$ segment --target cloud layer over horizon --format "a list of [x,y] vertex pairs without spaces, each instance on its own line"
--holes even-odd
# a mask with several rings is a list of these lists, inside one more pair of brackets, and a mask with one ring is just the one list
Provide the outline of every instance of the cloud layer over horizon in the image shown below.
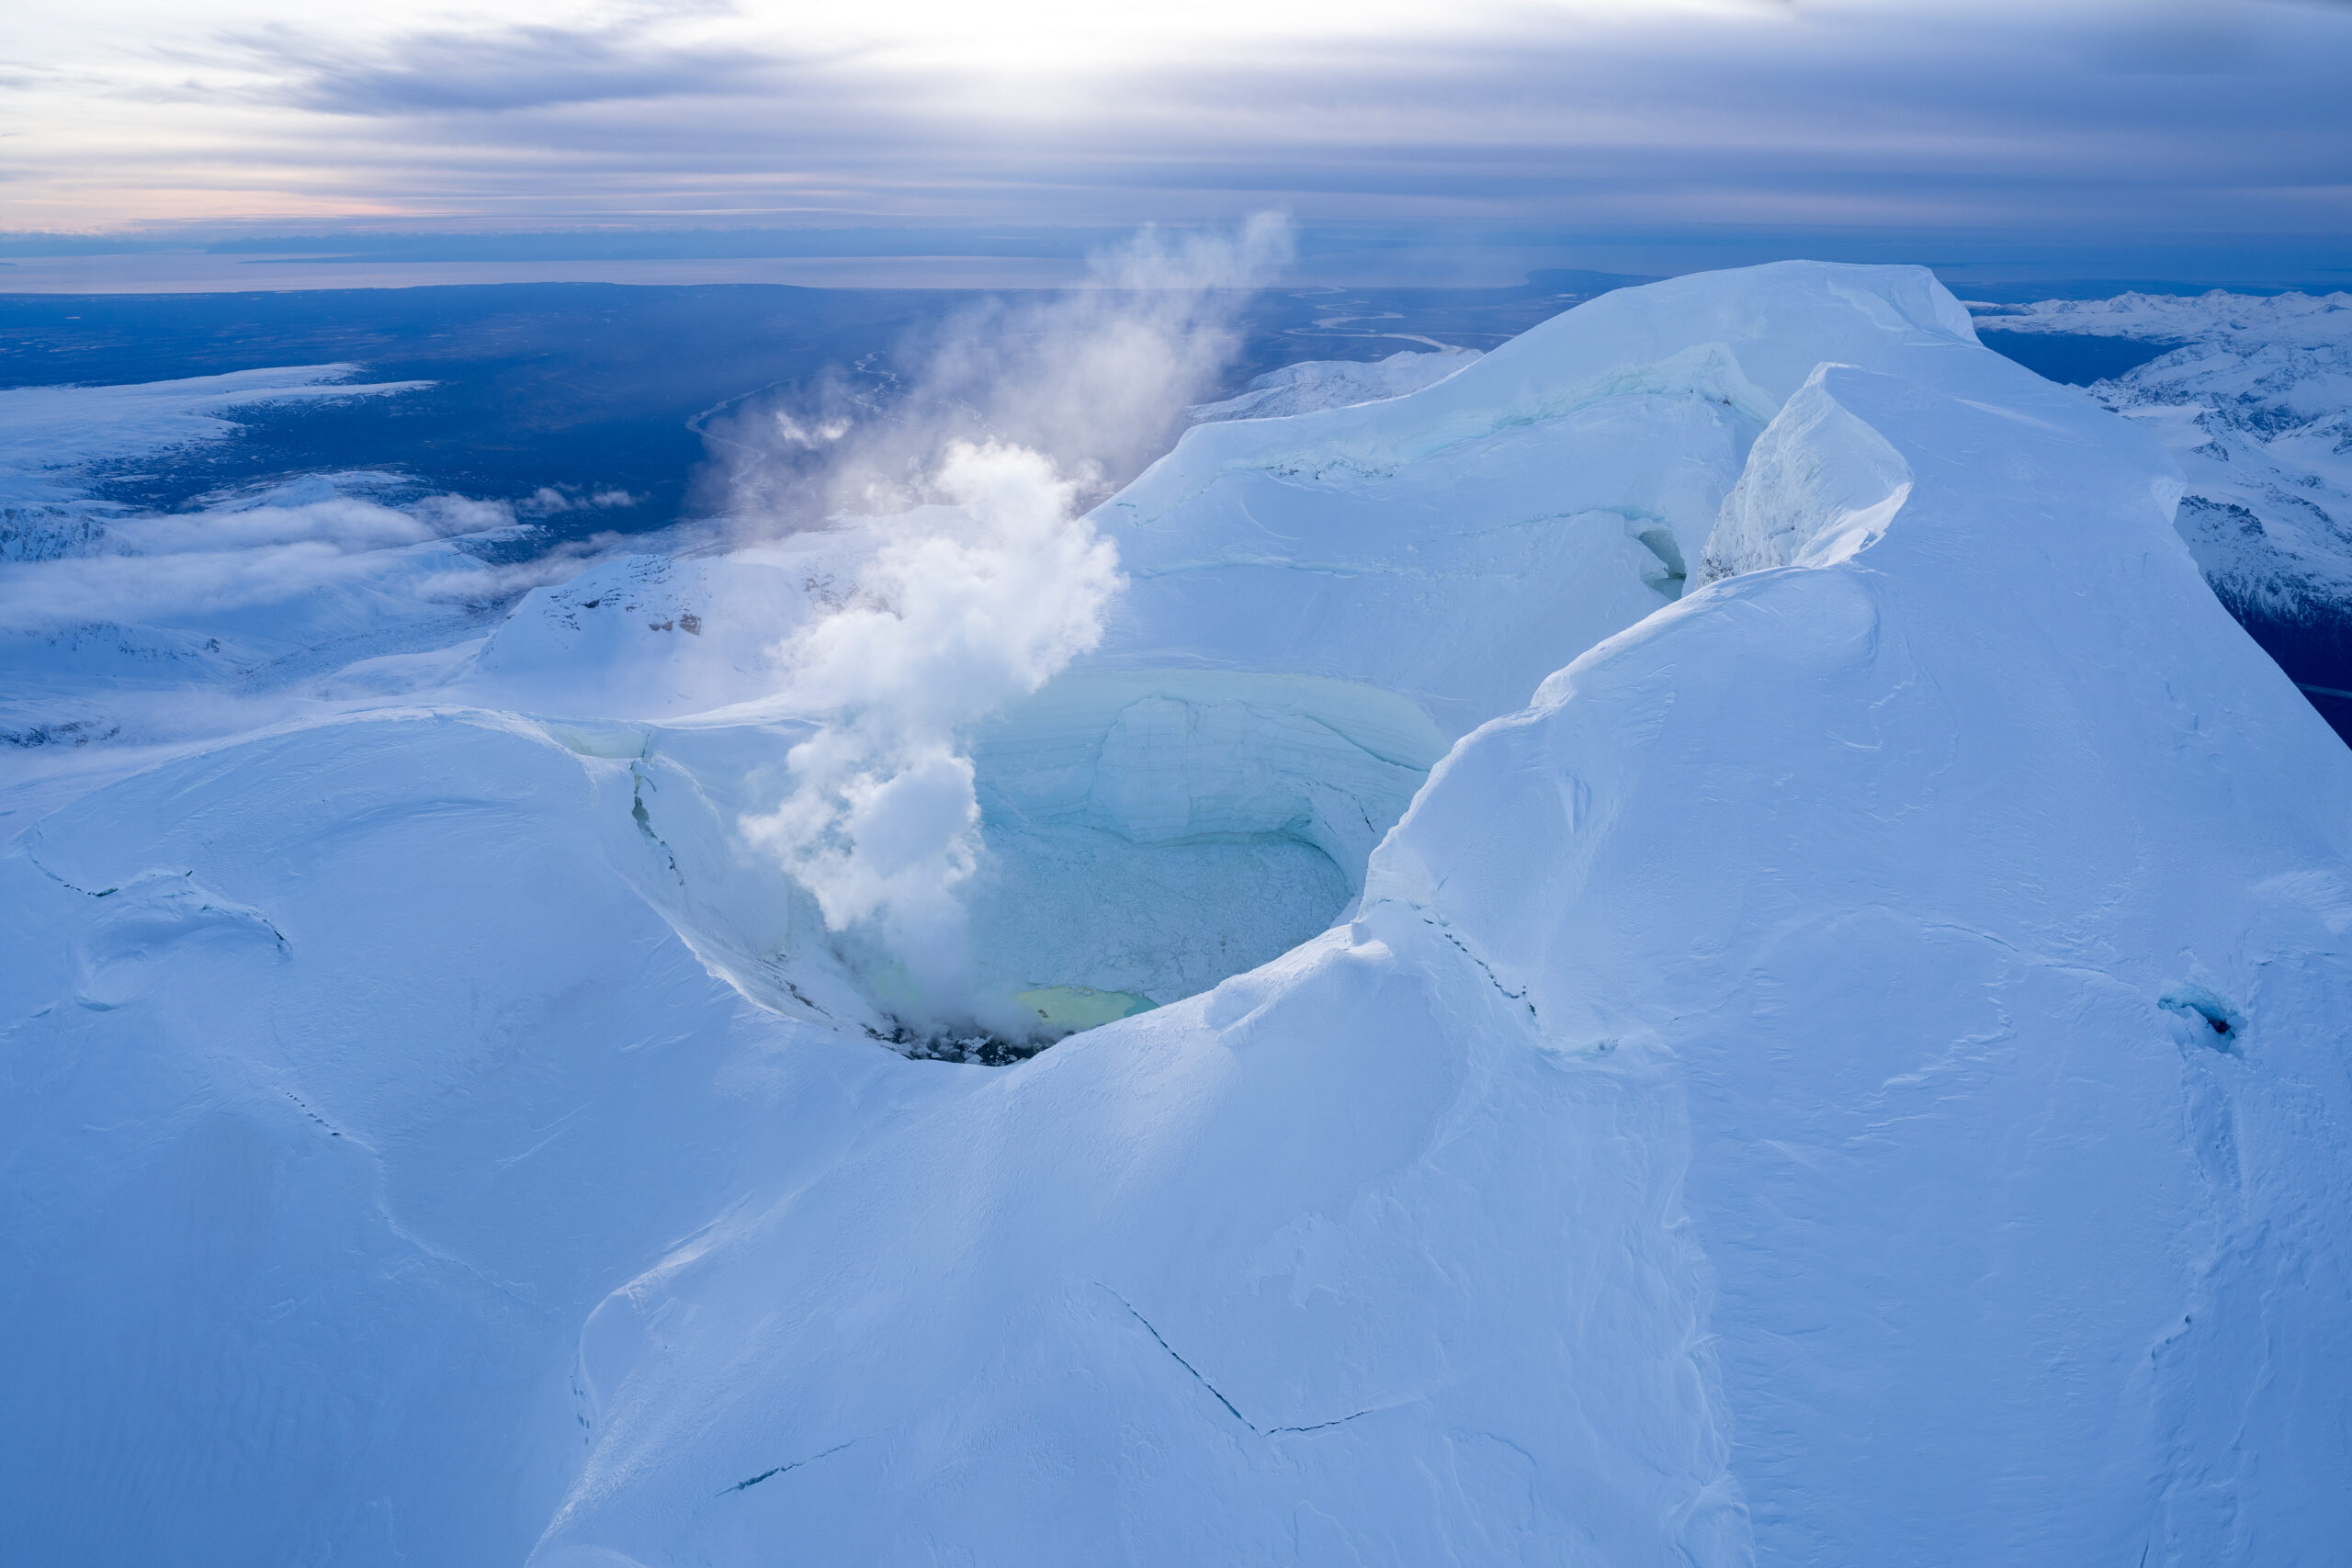
[[147,0],[104,0],[18,24],[15,64],[0,75],[0,229],[86,231],[152,225],[431,224],[1121,223],[1215,220],[1279,204],[1306,221],[1523,226],[1604,232],[1827,231],[2238,242],[2250,235],[2315,241],[2352,234],[2352,6],[2274,0],[1975,6],[1625,0],[1541,5],[1237,4],[1129,17],[1037,0],[979,13],[915,3],[561,6],[507,1],[472,12],[345,20],[286,0],[225,0],[171,9]]

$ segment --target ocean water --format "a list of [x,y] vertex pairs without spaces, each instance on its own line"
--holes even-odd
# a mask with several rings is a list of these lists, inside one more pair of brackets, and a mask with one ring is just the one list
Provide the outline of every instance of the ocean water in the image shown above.
[[1977,335],[1984,345],[2055,382],[2081,386],[2119,376],[2154,360],[2181,345],[2175,343],[2075,333],[2031,333],[1995,331],[1980,323]]

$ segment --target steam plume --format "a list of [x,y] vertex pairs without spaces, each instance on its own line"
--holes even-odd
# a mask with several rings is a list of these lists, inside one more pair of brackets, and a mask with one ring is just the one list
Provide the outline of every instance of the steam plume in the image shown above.
[[813,894],[830,929],[870,931],[902,971],[892,1004],[922,1027],[1022,1031],[1009,1002],[975,992],[962,892],[982,857],[979,808],[963,734],[974,721],[1034,691],[1100,642],[1105,612],[1123,584],[1114,545],[1100,537],[1081,509],[1161,449],[1234,351],[1233,310],[1289,252],[1287,223],[1261,216],[1232,234],[1169,240],[1150,232],[1094,267],[1099,285],[1039,305],[989,306],[928,355],[922,379],[888,401],[830,388],[803,406],[756,410],[727,430],[740,510],[785,526],[804,525],[816,505],[834,523],[863,513],[880,540],[845,606],[806,627],[780,650],[791,705],[823,721],[788,757],[792,788],[774,812],[744,818],[745,834]]

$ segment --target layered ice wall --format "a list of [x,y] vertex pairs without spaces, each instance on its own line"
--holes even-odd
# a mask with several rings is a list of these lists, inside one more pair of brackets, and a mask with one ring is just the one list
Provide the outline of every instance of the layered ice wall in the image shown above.
[[[2169,523],[2180,476],[2147,434],[1987,353],[1924,271],[1788,265],[1605,296],[1409,398],[1289,419],[1203,426],[1100,517],[1136,581],[1102,651],[993,731],[1004,790],[1038,821],[1170,844],[1282,832],[1339,863],[1376,833],[1339,802],[1390,790],[1464,729],[1358,874],[1351,919],[1251,971],[1001,1071],[906,1060],[856,1039],[857,995],[764,918],[721,829],[772,737],[751,720],[553,722],[482,711],[390,711],[224,748],[87,795],[7,847],[0,1204],[5,1210],[0,1511],[25,1549],[58,1562],[2323,1562],[2349,1533],[2352,1101],[2338,1021],[2352,1014],[2352,759],[2213,600]],[[1637,522],[1729,575],[1675,599],[1641,582]]]

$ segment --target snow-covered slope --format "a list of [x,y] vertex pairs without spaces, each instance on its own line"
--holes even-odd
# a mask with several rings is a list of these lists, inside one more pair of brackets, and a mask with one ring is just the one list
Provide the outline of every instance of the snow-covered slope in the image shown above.
[[[470,708],[388,708],[250,739],[88,793],[0,851],[0,1200],[4,1522],[42,1561],[631,1563],[2323,1562],[2352,1527],[2338,1479],[2352,1463],[2352,1092],[2338,1021],[2352,1014],[2352,758],[2215,602],[2170,525],[2179,472],[2149,433],[1975,346],[1963,311],[1920,270],[1787,265],[1606,295],[1417,394],[1295,418],[1205,424],[1097,517],[1133,578],[1100,651],[968,738],[991,822],[1047,839],[975,925],[1107,967],[1140,941],[1193,985],[1218,968],[1201,935],[1251,884],[1211,863],[1328,864],[1350,918],[1266,963],[1001,1070],[906,1059],[865,1039],[883,1020],[808,902],[739,842],[811,720],[783,710],[673,711],[760,680],[703,609],[724,568],[611,563],[593,583],[536,595],[473,660]],[[571,720],[501,712],[495,687],[578,693],[568,653],[644,682]],[[744,647],[820,614],[830,540],[779,547],[784,601]],[[1667,542],[1709,582],[1651,587]]]
[[1448,346],[1428,351],[1404,351],[1376,361],[1307,361],[1283,367],[1254,378],[1241,394],[1221,401],[1195,406],[1189,411],[1194,423],[1282,417],[1396,397],[1419,389],[1453,373],[1479,356],[1477,351]]
[[1550,670],[1678,595],[1758,433],[1822,358],[1881,367],[1924,348],[1974,346],[1967,314],[1925,274],[1908,268],[1852,275],[1755,270],[1612,292],[1540,325],[1420,393],[1350,409],[1195,426],[1166,458],[1095,513],[1135,582],[1114,619],[1099,661],[1114,666],[1181,663],[1310,673],[1408,694],[1453,735],[1517,705]]
[[2182,464],[2188,482],[2177,525],[2216,591],[2348,736],[2352,731],[2352,295],[2249,297],[2216,291],[2194,298],[2132,294],[2100,301],[2052,301],[2007,310],[1986,322],[2006,331],[2120,336],[2178,345],[2159,358],[2090,389],[2102,403],[2156,430]]

